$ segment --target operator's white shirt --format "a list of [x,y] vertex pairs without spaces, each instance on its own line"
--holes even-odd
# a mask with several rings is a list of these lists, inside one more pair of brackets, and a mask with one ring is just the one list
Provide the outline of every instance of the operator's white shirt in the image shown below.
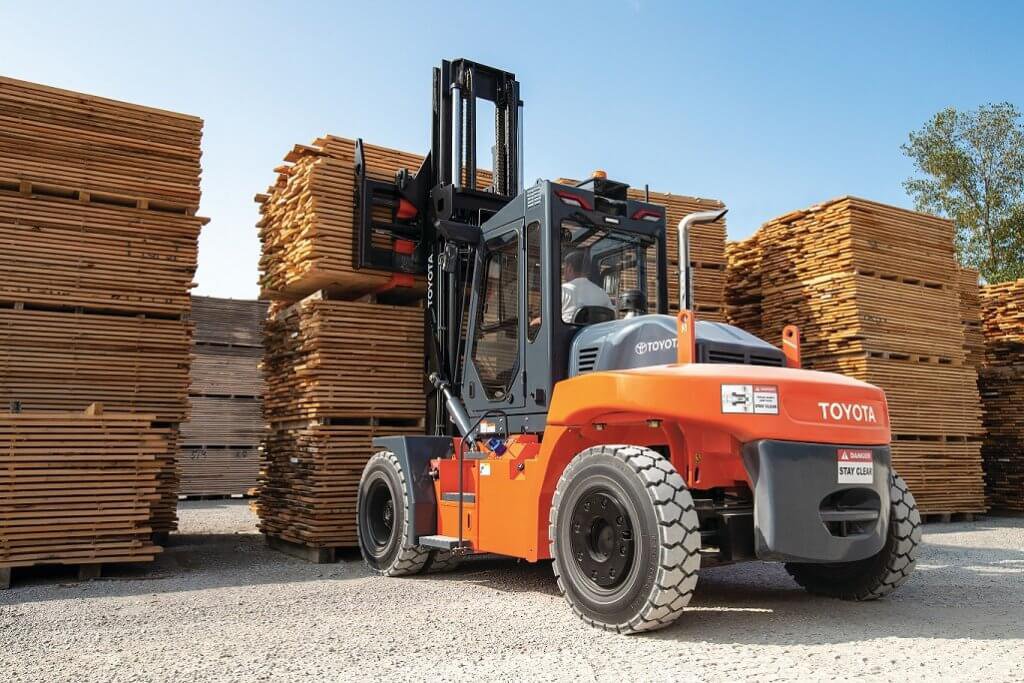
[[579,277],[562,284],[562,318],[564,322],[572,322],[578,310],[588,306],[598,306],[614,310],[614,307],[606,291],[585,277]]

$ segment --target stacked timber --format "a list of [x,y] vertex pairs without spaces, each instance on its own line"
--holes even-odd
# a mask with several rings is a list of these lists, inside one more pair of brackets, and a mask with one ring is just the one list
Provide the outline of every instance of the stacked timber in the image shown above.
[[986,438],[983,449],[990,505],[997,509],[1024,512],[1024,279],[984,286],[981,291],[985,341],[984,360],[979,379],[985,414]]
[[[356,545],[355,509],[356,489],[364,465],[373,452],[372,439],[379,435],[423,434],[424,406],[423,310],[419,301],[425,289],[421,277],[399,295],[378,296],[374,293],[394,282],[390,272],[357,268],[355,141],[327,135],[308,145],[296,145],[277,170],[277,181],[257,198],[261,215],[258,228],[261,241],[260,280],[262,298],[272,299],[263,334],[264,421],[269,427],[262,447],[258,511],[261,529],[272,544],[316,551]],[[401,169],[416,173],[423,157],[366,143],[364,148],[367,174],[379,180],[392,180]],[[477,173],[481,187],[490,182],[487,172]],[[381,305],[383,298],[406,305]]]
[[963,267],[959,271],[959,310],[964,333],[964,350],[966,363],[976,369],[983,365],[984,359],[985,338],[982,326],[982,317],[979,278],[978,270]]
[[415,306],[391,306],[355,301],[326,300],[318,293],[290,306],[275,304],[266,325],[264,371],[266,379],[265,413],[272,430],[266,442],[258,509],[264,534],[315,548],[352,546],[356,544],[355,497],[361,471],[373,451],[371,441],[377,435],[423,434],[424,396],[423,309]]
[[46,564],[95,565],[112,562],[150,562],[161,549],[151,543],[150,508],[158,499],[160,460],[168,448],[162,435],[151,427],[154,415],[103,412],[96,404],[84,412],[40,412],[0,413],[0,573],[8,584],[10,568]]
[[262,327],[267,308],[265,302],[196,296],[192,298],[192,320],[195,326],[190,395],[191,419],[181,427],[181,447],[179,454],[181,473],[181,496],[215,496],[244,495],[257,487],[259,474],[259,447],[264,435],[262,404],[263,383],[259,365],[262,354]]
[[756,336],[762,336],[761,328],[762,320],[761,250],[759,246],[758,233],[747,239],[726,244],[726,255],[727,263],[725,289],[726,321]]
[[108,410],[151,415],[167,449],[158,459],[157,500],[150,507],[152,532],[162,535],[176,528],[178,425],[187,418],[190,344],[189,295],[196,266],[198,234],[205,220],[198,216],[202,119],[0,77],[0,291],[0,402],[35,411],[81,410],[94,402],[103,402]]
[[975,369],[968,361],[961,309],[962,275],[956,263],[953,226],[949,221],[852,197],[844,197],[770,220],[750,239],[730,247],[729,308],[732,320],[769,340],[780,340],[783,326],[796,323],[802,331],[804,367],[840,373],[878,385],[886,391],[893,435],[893,458],[896,469],[906,478],[924,513],[982,512],[986,509],[980,451],[981,421]]
[[[724,218],[716,222],[694,226],[691,233],[691,253],[690,257],[694,290],[694,306],[700,319],[721,322],[726,322],[725,304],[726,256],[726,227]],[[629,198],[638,201],[647,201],[664,207],[666,212],[666,247],[668,266],[668,307],[671,314],[679,311],[679,251],[678,228],[680,220],[689,214],[724,208],[722,201],[664,192],[650,191],[631,187],[628,191]],[[579,181],[567,178],[558,178],[555,182],[568,185],[576,185]]]

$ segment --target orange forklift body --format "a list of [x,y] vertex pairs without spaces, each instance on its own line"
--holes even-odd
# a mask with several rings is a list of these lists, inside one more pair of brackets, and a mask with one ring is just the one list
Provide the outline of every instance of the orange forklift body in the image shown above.
[[[685,362],[693,356],[693,314],[684,311],[679,317],[679,364],[583,374],[556,384],[543,438],[530,434],[510,436],[501,455],[479,444],[483,457],[463,460],[462,526],[460,531],[458,496],[442,495],[459,490],[459,448],[464,448],[461,439],[454,439],[455,457],[434,460],[438,534],[468,540],[474,552],[496,553],[535,561],[549,558],[548,516],[556,484],[572,458],[588,447],[612,444],[667,447],[670,459],[691,490],[723,489],[750,490],[753,486],[741,453],[741,444],[759,439],[841,445],[883,446],[891,441],[885,393],[877,387],[836,374],[788,368]],[[755,386],[777,397],[777,411],[765,414],[708,411],[706,407],[722,405],[726,386]],[[782,344],[791,366],[799,363],[799,340],[794,328],[787,328]],[[842,406],[858,406],[855,412]]]

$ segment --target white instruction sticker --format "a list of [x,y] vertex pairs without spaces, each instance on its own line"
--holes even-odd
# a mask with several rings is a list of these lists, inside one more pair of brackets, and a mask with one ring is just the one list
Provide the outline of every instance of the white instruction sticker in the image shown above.
[[491,474],[491,470],[490,463],[480,463],[479,467],[479,471],[481,476],[488,476]]
[[756,414],[772,414],[777,415],[779,412],[779,394],[777,386],[771,385],[754,385],[752,394],[753,396],[753,412]]
[[867,450],[839,449],[837,454],[838,484],[873,484],[873,464],[872,451]]
[[754,413],[754,404],[753,389],[752,385],[721,384],[722,406],[722,413]]

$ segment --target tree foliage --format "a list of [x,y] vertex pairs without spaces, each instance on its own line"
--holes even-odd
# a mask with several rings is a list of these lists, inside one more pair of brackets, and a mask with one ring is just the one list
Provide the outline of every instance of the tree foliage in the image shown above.
[[901,148],[915,163],[922,176],[905,181],[904,186],[919,210],[951,218],[957,229],[957,249],[961,264],[976,268],[987,282],[996,282],[1024,277],[1024,126],[1021,122],[1021,113],[1010,103],[989,104],[967,112],[949,108],[938,113],[918,131],[910,133],[909,141]]

